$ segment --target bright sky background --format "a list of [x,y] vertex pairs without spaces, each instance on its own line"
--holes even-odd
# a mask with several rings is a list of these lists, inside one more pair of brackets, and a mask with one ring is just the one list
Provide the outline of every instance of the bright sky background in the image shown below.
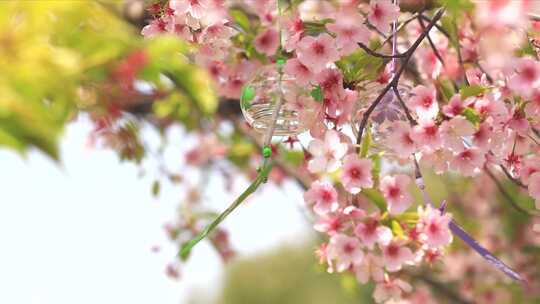
[[[141,304],[155,303],[166,304],[185,304],[191,289],[203,290],[210,295],[218,293],[223,266],[216,254],[206,243],[195,249],[192,257],[182,270],[182,281],[171,281],[164,273],[165,266],[175,254],[175,247],[167,240],[162,228],[164,223],[173,218],[182,195],[180,188],[164,185],[160,199],[154,199],[150,192],[152,177],[139,178],[139,169],[131,163],[120,163],[115,153],[109,150],[96,150],[88,147],[87,141],[91,126],[84,119],[69,126],[62,142],[62,164],[58,165],[39,152],[33,151],[25,159],[10,151],[0,150],[0,285],[0,303],[19,304],[116,304],[120,303]],[[245,205],[240,207],[224,224],[230,230],[233,245],[243,254],[260,252],[284,243],[293,243],[310,235],[311,230],[301,214],[302,195],[293,184],[287,184],[284,191],[268,185]],[[182,159],[182,151],[192,143],[183,136],[181,130],[175,129],[169,136],[171,149],[166,154],[167,161],[178,167]],[[233,195],[223,195],[220,178],[213,178],[208,191],[212,195],[210,204],[220,210],[228,205]],[[157,253],[152,252],[151,247],[158,245],[162,249]],[[235,183],[238,193],[246,182]],[[147,137],[156,140],[156,135],[150,132]],[[154,168],[151,163],[144,167]]]

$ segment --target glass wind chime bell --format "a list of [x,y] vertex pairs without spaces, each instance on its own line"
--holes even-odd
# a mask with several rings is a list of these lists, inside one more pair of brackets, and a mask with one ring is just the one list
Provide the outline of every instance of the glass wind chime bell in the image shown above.
[[279,67],[269,66],[264,68],[249,82],[244,86],[240,100],[242,112],[248,124],[254,128],[258,133],[263,133],[272,125],[274,118],[276,122],[273,134],[277,136],[286,136],[295,135],[306,131],[313,120],[313,106],[309,103],[313,102],[307,90],[299,85],[294,77],[284,75]]
[[[390,88],[385,94],[370,116],[370,122],[364,131],[364,135],[369,131],[372,138],[371,148],[376,151],[390,151],[387,148],[387,139],[392,131],[392,126],[394,122],[403,121],[408,121],[401,102],[402,101],[406,104],[410,96],[411,88],[409,85],[398,83],[397,90],[401,99],[400,101],[393,88]],[[359,131],[359,127],[364,114],[381,93],[388,84],[375,81],[367,81],[359,84],[357,88],[359,92],[358,99],[353,109],[353,113],[351,117],[352,130],[356,137]],[[392,23],[392,54],[397,55],[397,19]],[[391,75],[389,82],[395,77],[397,65],[396,58],[392,58],[391,65]]]

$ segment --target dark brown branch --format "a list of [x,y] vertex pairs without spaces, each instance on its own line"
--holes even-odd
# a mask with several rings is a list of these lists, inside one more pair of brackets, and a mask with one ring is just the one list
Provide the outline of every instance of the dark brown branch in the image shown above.
[[379,53],[371,49],[364,44],[362,43],[358,43],[358,46],[363,49],[366,53],[375,57],[383,58],[387,59],[398,58],[404,58],[406,55],[406,53],[403,54],[389,55]]
[[[450,39],[451,38],[449,33],[441,25],[437,24],[433,25],[436,27],[439,32],[440,32],[448,38]],[[431,22],[432,20],[432,19],[422,14],[420,14],[420,18],[428,22]]]
[[415,119],[412,116],[410,111],[403,100],[401,96],[397,87],[398,86],[393,86],[393,90],[395,95],[399,102],[402,107],[403,108],[407,118],[412,126],[416,125],[417,123]]
[[518,186],[523,188],[526,189],[527,189],[527,186],[526,186],[519,180],[512,176],[508,170],[502,165],[499,166],[503,172],[507,177],[510,180]]
[[363,115],[362,119],[360,123],[359,129],[356,142],[357,144],[357,152],[359,152],[360,146],[362,139],[363,133],[368,121],[370,116],[385,95],[393,86],[397,86],[399,80],[412,56],[420,44],[439,19],[443,16],[445,10],[442,8],[437,11],[437,12],[432,20],[428,25],[425,30],[407,51],[405,52],[406,56],[403,60],[402,64],[400,68],[393,78],[390,83],[385,86],[379,95],[370,106]]
[[[444,67],[445,65],[445,63],[440,53],[436,47],[434,43],[429,34],[427,34],[426,37],[432,49],[432,50],[437,58],[441,63]],[[424,30],[425,32],[425,25],[423,20],[421,19],[423,18],[418,17],[418,20],[420,25],[423,31]]]

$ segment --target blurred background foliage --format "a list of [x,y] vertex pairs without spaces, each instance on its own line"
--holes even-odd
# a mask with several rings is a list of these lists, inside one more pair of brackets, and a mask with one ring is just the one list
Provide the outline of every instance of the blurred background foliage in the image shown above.
[[[198,108],[202,114],[211,114],[217,108],[217,101],[205,72],[190,64],[184,54],[189,48],[181,41],[170,36],[151,40],[142,40],[139,28],[119,17],[116,8],[122,5],[121,1],[98,2],[92,1],[1,1],[0,7],[0,144],[24,153],[29,147],[37,148],[58,160],[58,140],[66,123],[75,117],[80,110],[110,111],[113,106],[122,110],[132,107],[144,105],[144,94],[161,94],[164,100],[156,109],[157,115],[190,120],[189,106],[178,110],[178,103]],[[146,90],[126,88],[130,80],[136,79],[145,86]]]

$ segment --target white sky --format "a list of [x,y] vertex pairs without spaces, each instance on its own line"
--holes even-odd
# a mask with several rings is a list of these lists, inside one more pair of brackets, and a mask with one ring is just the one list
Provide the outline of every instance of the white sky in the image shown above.
[[[91,125],[85,120],[73,124],[68,128],[62,142],[62,166],[56,165],[40,152],[30,152],[26,159],[10,151],[0,149],[0,303],[19,304],[115,304],[119,303],[142,304],[154,303],[167,304],[186,303],[190,290],[197,289],[209,294],[219,292],[219,281],[223,270],[220,260],[206,243],[195,249],[189,263],[182,268],[182,281],[176,283],[165,276],[164,269],[175,253],[175,249],[166,238],[162,229],[164,223],[174,217],[182,193],[180,188],[165,185],[158,200],[152,198],[150,191],[151,177],[139,179],[137,166],[127,163],[120,164],[115,153],[109,150],[92,150],[86,144]],[[254,253],[309,236],[311,230],[301,214],[302,194],[289,184],[285,192],[269,185],[245,205],[240,207],[224,224],[230,231],[233,244],[243,254]],[[178,129],[169,135],[171,148],[165,158],[176,166],[181,162],[183,149],[190,143]],[[210,204],[220,210],[226,207],[233,196],[222,194],[220,178],[214,178],[208,187],[213,199]],[[155,244],[162,248],[158,254],[150,250]],[[237,193],[246,184],[240,181],[236,183]]]

